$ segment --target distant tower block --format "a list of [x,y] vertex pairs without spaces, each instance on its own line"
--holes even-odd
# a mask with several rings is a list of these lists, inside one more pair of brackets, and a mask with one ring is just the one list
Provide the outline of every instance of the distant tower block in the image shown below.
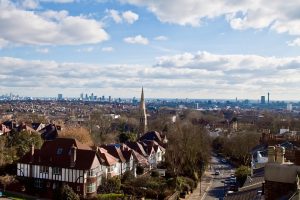
[[265,104],[265,96],[261,96],[261,104]]
[[139,131],[141,135],[140,136],[147,132],[147,120],[146,109],[144,95],[143,86],[142,88],[141,97],[139,109],[140,118]]
[[270,97],[270,93],[268,91],[268,96],[267,103],[269,104]]

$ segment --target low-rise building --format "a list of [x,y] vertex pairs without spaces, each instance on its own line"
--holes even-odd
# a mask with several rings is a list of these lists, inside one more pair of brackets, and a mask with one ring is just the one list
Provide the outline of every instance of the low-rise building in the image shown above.
[[45,141],[40,149],[35,149],[33,145],[32,149],[17,163],[17,176],[22,178],[26,181],[32,181],[34,186],[40,195],[50,197],[52,196],[53,189],[59,187],[63,184],[68,184],[77,193],[84,197],[89,197],[95,195],[98,187],[101,183],[101,181],[103,170],[100,159],[96,152],[96,151],[74,139],[68,138],[58,138],[51,141]]

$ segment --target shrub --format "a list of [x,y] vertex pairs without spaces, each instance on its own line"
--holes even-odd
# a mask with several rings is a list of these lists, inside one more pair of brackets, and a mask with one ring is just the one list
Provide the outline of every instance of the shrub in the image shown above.
[[235,175],[237,178],[237,182],[240,184],[238,185],[243,185],[245,181],[247,178],[247,176],[251,175],[251,169],[249,167],[245,166],[241,165],[243,166],[240,166],[240,167],[236,169]]
[[166,185],[167,183],[168,188],[172,188],[172,189],[176,188],[176,178],[170,178],[166,180]]
[[98,191],[99,190],[102,193],[119,193],[121,186],[121,181],[119,177],[113,177],[108,179],[99,187]]
[[191,187],[189,188],[194,189],[198,186],[197,185],[196,181],[195,181],[192,179],[186,177],[185,179],[185,183],[186,183]]
[[146,187],[146,186],[150,179],[150,177],[142,176],[140,177],[138,177],[131,182],[131,185],[137,187]]
[[124,194],[120,194],[110,193],[108,194],[101,194],[97,195],[97,200],[117,200],[122,199],[124,198]]
[[156,171],[152,171],[151,174],[152,177],[159,177],[159,173]]
[[134,174],[130,171],[126,171],[123,175],[121,179],[121,182],[124,183],[129,182],[135,179]]
[[67,185],[64,185],[59,188],[58,187],[54,193],[54,199],[60,200],[61,199],[75,200],[79,200],[80,199],[78,195],[75,193],[71,187]]
[[183,191],[187,193],[191,190],[191,188],[187,183],[183,183],[181,186],[181,191]]
[[158,195],[158,191],[157,193],[156,191],[151,189],[147,189],[146,191],[145,189],[145,198],[152,199],[157,199]]
[[143,167],[138,165],[136,168],[136,172],[138,175],[142,175],[144,172],[144,168]]
[[176,186],[177,190],[182,191],[187,191],[185,192],[192,191],[196,186],[196,182],[193,180],[189,178],[185,177],[177,177],[176,180]]

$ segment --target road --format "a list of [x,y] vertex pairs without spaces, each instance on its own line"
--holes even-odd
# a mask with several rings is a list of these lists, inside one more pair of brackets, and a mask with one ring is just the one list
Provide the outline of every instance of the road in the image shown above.
[[230,173],[234,173],[234,168],[230,165],[226,163],[222,163],[220,158],[213,156],[211,160],[211,173],[213,173],[217,170],[220,171],[220,175],[213,175],[213,177],[212,183],[210,188],[207,192],[206,196],[205,196],[204,200],[210,200],[223,199],[225,192],[224,182],[226,178],[230,177]]

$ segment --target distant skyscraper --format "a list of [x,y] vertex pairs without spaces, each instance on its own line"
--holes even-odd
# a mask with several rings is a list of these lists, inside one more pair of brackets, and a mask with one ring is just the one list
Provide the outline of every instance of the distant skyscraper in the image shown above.
[[268,99],[267,100],[269,105],[270,96],[270,93],[268,91]]
[[293,109],[292,103],[288,103],[287,106],[287,111],[291,112]]
[[144,95],[143,86],[142,89],[140,103],[139,109],[140,119],[140,125],[139,129],[140,134],[142,134],[146,133],[147,129],[147,120],[146,109]]
[[111,102],[111,96],[109,96],[109,102]]
[[265,96],[261,96],[261,104],[265,104]]
[[63,100],[63,95],[62,94],[58,94],[58,98],[56,99],[60,100]]
[[84,96],[84,94],[82,92],[80,95],[80,99],[83,100]]

